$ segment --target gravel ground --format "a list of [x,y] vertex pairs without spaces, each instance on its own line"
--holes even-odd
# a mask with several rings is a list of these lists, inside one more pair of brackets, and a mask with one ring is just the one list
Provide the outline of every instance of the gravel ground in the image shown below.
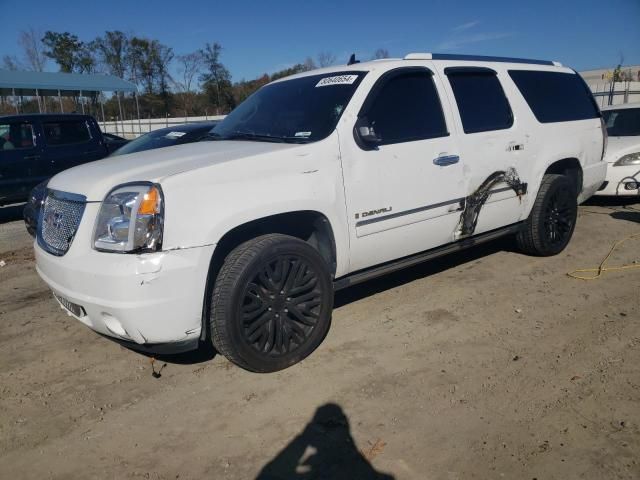
[[[608,273],[599,280],[588,282],[568,278],[567,271],[597,265],[615,241],[640,230],[640,204],[592,203],[581,208],[576,234],[568,249],[555,258],[532,258],[517,253],[508,238],[339,292],[331,332],[318,350],[302,363],[277,374],[258,375],[245,372],[209,350],[154,361],[93,333],[61,310],[35,272],[31,242],[16,212],[2,211],[0,219],[0,303],[0,478],[303,479],[317,478],[476,479],[587,479],[640,478],[640,270]],[[626,243],[611,259],[612,265],[639,261],[640,238]],[[151,373],[162,368],[159,379]]]

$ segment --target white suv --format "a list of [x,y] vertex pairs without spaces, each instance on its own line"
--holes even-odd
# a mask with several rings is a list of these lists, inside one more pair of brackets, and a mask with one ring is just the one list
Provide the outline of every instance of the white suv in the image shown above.
[[95,331],[141,349],[159,351],[195,349],[201,341],[212,341],[217,350],[239,366],[261,372],[280,370],[301,360],[319,345],[329,329],[335,290],[441,255],[512,233],[523,251],[537,256],[561,253],[573,234],[578,203],[592,195],[604,181],[602,116],[583,81],[574,71],[553,62],[505,58],[410,53],[407,57],[322,69],[296,75],[265,85],[212,130],[208,141],[112,158],[65,171],[50,180],[39,223],[35,248],[38,272],[67,311]]

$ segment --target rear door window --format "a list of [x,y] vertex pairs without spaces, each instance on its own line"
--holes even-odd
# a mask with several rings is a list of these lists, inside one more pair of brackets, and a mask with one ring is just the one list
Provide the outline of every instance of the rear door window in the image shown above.
[[5,150],[28,149],[33,148],[35,144],[35,139],[33,126],[31,123],[21,122],[14,122],[12,123],[0,123],[0,150]]
[[510,70],[509,74],[525,99],[538,121],[542,123],[548,123],[581,120],[599,117],[599,111],[590,91],[578,74],[544,71]]
[[85,143],[91,140],[91,137],[88,126],[86,121],[59,121],[55,122],[47,122],[43,123],[43,127],[46,140],[49,145],[55,146]]
[[448,132],[438,94],[430,72],[424,71],[409,71],[394,76],[385,82],[367,106],[364,113],[382,141],[381,145],[421,140],[438,137],[447,136]]
[[513,125],[513,116],[512,111],[496,73],[489,69],[461,68],[444,69],[453,91],[461,118],[464,132],[468,134],[487,131],[507,129]]

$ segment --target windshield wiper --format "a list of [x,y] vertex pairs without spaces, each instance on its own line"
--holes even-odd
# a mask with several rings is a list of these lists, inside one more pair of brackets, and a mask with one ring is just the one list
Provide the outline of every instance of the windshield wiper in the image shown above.
[[251,132],[246,132],[238,131],[225,136],[221,139],[228,140],[238,140],[261,141],[275,142],[282,143],[283,139],[280,137],[264,134],[259,134]]
[[306,143],[310,140],[306,138],[296,137],[278,136],[248,132],[238,131],[225,136],[220,136],[219,140],[237,140],[260,141],[279,143]]

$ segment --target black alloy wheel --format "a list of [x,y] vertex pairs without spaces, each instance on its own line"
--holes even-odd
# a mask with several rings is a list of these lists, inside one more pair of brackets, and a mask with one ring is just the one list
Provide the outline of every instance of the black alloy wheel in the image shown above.
[[239,307],[238,315],[242,317],[244,340],[259,353],[274,356],[282,356],[294,351],[306,342],[312,333],[318,322],[322,300],[318,275],[304,258],[281,254],[263,265],[261,269],[245,287],[243,303]]
[[551,194],[546,206],[544,218],[544,229],[550,246],[553,247],[564,244],[571,235],[574,227],[575,221],[574,208],[575,210],[575,198],[571,198],[573,192],[567,189],[557,189]]
[[543,178],[530,214],[523,227],[516,237],[519,248],[526,253],[539,256],[549,256],[558,254],[566,248],[573,234],[577,218],[577,195],[575,183],[572,179],[565,175],[555,174],[545,174]]
[[258,372],[270,372],[280,370],[299,362],[315,350],[325,337],[329,328],[333,303],[333,286],[330,272],[325,261],[318,251],[303,240],[280,234],[269,234],[252,239],[236,247],[226,258],[213,287],[210,315],[212,339],[215,348],[232,362],[248,370]]

